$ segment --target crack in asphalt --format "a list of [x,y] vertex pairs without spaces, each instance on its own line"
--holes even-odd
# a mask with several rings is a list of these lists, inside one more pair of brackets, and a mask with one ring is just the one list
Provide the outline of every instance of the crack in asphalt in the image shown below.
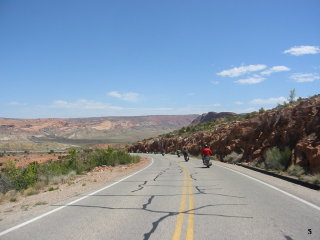
[[[162,213],[167,214],[157,219],[156,221],[152,222],[152,227],[150,231],[146,233],[143,234],[143,238],[144,240],[148,240],[151,236],[156,230],[160,223],[165,219],[169,217],[175,216],[181,213],[186,214],[191,214],[201,216],[216,216],[230,218],[236,218],[251,219],[254,217],[246,216],[237,216],[231,215],[215,214],[197,213],[194,211],[210,207],[227,206],[245,206],[249,204],[213,204],[205,205],[200,207],[187,210],[181,212],[177,212],[159,211],[155,210],[147,209],[147,206],[150,205],[153,200],[155,196],[151,196],[146,204],[145,205],[144,203],[142,208],[116,208],[104,206],[100,206],[76,205],[69,205],[66,207],[81,207],[94,208],[98,208],[112,210],[133,210],[142,211],[140,210],[146,211],[152,213]],[[51,205],[54,206],[62,206],[60,205]]]
[[142,239],[147,240],[148,240],[155,231],[157,228],[160,222],[167,218],[168,217],[176,215],[175,213],[171,212],[167,214],[168,215],[163,216],[157,220],[153,222],[152,223],[152,227],[150,231],[144,234],[144,238]]
[[203,191],[201,191],[203,190],[198,187],[200,186],[195,186],[195,187],[200,194],[207,194]]
[[193,173],[195,174],[190,174],[190,178],[194,180],[195,181],[197,181],[197,179],[192,176],[197,173]]
[[149,201],[145,204],[143,204],[143,209],[146,210],[148,205],[150,205],[155,196],[153,195],[147,200]]
[[144,183],[143,184],[139,184],[138,186],[139,188],[135,190],[131,191],[132,192],[136,192],[141,190],[145,187],[143,186],[146,185],[148,181],[144,181]]
[[166,171],[170,169],[170,167],[169,167],[165,169],[160,172],[153,180],[154,181],[156,181],[156,179],[166,172]]

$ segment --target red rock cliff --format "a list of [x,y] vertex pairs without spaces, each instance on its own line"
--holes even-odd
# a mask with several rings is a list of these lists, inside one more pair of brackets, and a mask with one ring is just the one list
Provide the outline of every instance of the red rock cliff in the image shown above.
[[225,156],[233,152],[243,152],[242,160],[248,162],[256,160],[264,161],[266,152],[270,148],[275,146],[281,149],[288,147],[292,150],[293,163],[302,165],[312,173],[320,173],[320,96],[315,98],[305,99],[301,100],[297,103],[285,108],[269,110],[261,114],[255,115],[248,120],[232,122],[227,125],[221,126],[211,131],[199,132],[192,135],[186,138],[179,137],[169,138],[160,138],[137,143],[129,147],[128,151],[151,152],[163,149],[167,152],[174,151],[183,147],[187,147],[191,154],[198,155],[203,144],[207,143],[221,161]]

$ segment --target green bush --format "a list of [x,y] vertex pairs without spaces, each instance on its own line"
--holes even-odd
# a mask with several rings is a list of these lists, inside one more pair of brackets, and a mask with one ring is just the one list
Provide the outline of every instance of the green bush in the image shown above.
[[273,147],[266,152],[266,157],[265,164],[268,169],[271,169],[278,170],[282,171],[286,169],[290,163],[291,156],[291,152],[289,148],[287,147],[282,151],[280,151],[277,147]]
[[13,161],[9,161],[6,165],[0,179],[0,191],[5,192],[11,189],[22,190],[35,185],[40,182],[46,184],[46,185],[59,182],[67,179],[74,175],[89,171],[95,167],[103,165],[114,166],[121,164],[126,164],[139,162],[140,158],[139,156],[132,156],[124,151],[115,151],[112,147],[104,150],[98,149],[94,150],[90,149],[79,150],[73,149],[69,149],[69,155],[57,161],[50,161],[41,164],[34,162],[30,164],[25,168],[21,167],[16,167]]
[[12,185],[14,189],[19,190],[25,189],[29,186],[35,183],[37,179],[36,176],[36,170],[37,172],[36,164],[32,163],[27,168],[19,167],[15,167],[15,165],[13,161],[8,161],[5,167],[4,172],[9,181]]

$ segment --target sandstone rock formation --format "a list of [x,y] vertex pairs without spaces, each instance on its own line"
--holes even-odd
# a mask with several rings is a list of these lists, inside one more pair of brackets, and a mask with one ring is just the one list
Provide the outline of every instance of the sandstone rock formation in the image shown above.
[[312,173],[320,173],[320,97],[318,96],[313,98],[303,99],[294,104],[284,108],[278,108],[261,113],[243,121],[236,121],[216,128],[216,129],[209,131],[198,132],[188,137],[158,138],[147,141],[139,142],[129,147],[128,151],[151,152],[163,149],[167,152],[171,152],[186,146],[192,154],[198,155],[203,144],[208,144],[221,161],[227,155],[233,152],[243,153],[242,160],[247,162],[254,161],[264,161],[266,156],[266,151],[275,146],[281,149],[288,147],[292,150],[292,163],[300,165]]

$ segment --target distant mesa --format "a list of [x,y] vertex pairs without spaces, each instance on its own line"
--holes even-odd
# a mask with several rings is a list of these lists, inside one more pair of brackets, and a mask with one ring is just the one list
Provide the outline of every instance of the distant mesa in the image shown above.
[[189,125],[198,115],[194,113],[189,115],[164,115],[142,116],[118,117],[103,117],[81,118],[59,119],[18,119],[0,118],[0,151],[14,151],[37,150],[41,151],[60,150],[75,146],[83,146],[100,145],[114,143],[131,143],[140,140],[164,134]]

